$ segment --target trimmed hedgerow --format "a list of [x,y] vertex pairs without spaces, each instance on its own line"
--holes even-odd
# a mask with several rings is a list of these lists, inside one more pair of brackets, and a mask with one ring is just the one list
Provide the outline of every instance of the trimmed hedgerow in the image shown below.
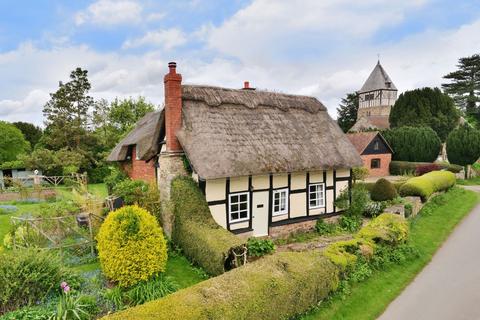
[[356,237],[368,241],[372,241],[380,244],[397,245],[405,242],[408,237],[409,229],[407,221],[399,215],[388,213],[383,213],[374,219],[357,233]]
[[246,319],[268,320],[279,319],[289,319],[306,311],[323,299],[333,290],[337,288],[339,281],[339,269],[319,253],[315,252],[282,252],[264,258],[236,269],[217,277],[210,279],[161,299],[105,317],[112,320],[149,319],[163,320],[172,319],[192,320],[225,319],[235,320]]
[[171,197],[175,219],[172,234],[172,241],[181,248],[186,256],[195,263],[202,267],[205,271],[211,275],[218,275],[228,270],[232,257],[232,250],[239,249],[244,246],[244,241],[220,226],[213,219],[204,196],[199,189],[195,182],[189,177],[178,177],[172,181]]
[[370,192],[371,192],[371,199],[374,201],[384,201],[391,200],[397,197],[397,192],[395,186],[389,181],[383,178],[380,178],[375,184]]
[[419,196],[425,201],[429,196],[435,192],[444,191],[454,186],[456,182],[456,178],[454,173],[447,171],[433,171],[423,175],[419,177],[415,177],[408,180],[400,189],[400,194],[403,196]]
[[458,165],[446,163],[437,163],[419,162],[397,161],[391,161],[389,169],[390,170],[390,174],[395,175],[413,174],[417,174],[417,170],[418,168],[421,174],[426,173],[420,171],[426,170],[422,168],[433,165],[437,166],[438,169],[442,169],[447,170],[451,172],[457,173],[464,169],[463,167]]
[[159,225],[154,216],[144,209],[137,206],[125,206],[109,214],[102,225],[97,236],[99,258],[103,272],[109,279],[117,282],[120,287],[128,287],[147,280],[156,275],[166,270],[167,254],[166,240],[165,240],[162,229]]

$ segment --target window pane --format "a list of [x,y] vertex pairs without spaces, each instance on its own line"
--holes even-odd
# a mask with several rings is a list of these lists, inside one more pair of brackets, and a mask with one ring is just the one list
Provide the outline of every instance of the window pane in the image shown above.
[[240,195],[240,201],[245,202],[247,201],[247,194],[242,194],[244,195]]
[[239,216],[238,212],[232,212],[231,215],[231,220],[237,220]]
[[235,195],[231,196],[231,202],[234,203],[238,202],[239,201],[239,197],[238,195]]
[[240,214],[240,218],[243,218],[241,219],[246,218],[247,218],[247,211],[241,211]]
[[239,210],[239,208],[238,204],[232,204],[231,207],[231,211],[234,212]]
[[241,203],[240,206],[240,210],[247,210],[247,203]]
[[279,205],[279,199],[275,199],[274,201],[274,205]]

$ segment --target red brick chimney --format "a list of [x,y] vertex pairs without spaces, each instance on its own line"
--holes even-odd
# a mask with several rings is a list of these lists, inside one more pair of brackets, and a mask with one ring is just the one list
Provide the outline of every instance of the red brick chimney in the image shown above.
[[182,96],[181,84],[182,78],[181,74],[176,73],[176,62],[169,62],[168,65],[169,69],[169,73],[165,75],[164,79],[165,111],[166,142],[166,152],[183,152],[182,148],[176,136],[176,134],[180,128],[182,123]]

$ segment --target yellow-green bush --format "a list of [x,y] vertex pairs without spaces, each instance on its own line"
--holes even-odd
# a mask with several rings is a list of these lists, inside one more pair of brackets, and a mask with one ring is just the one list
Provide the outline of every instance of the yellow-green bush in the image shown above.
[[361,238],[351,239],[352,240],[341,241],[331,244],[324,249],[323,254],[332,262],[343,270],[355,264],[357,260],[357,255],[366,252],[373,252],[374,248],[374,244]]
[[175,219],[172,235],[172,239],[175,244],[180,246],[187,257],[195,263],[201,266],[205,271],[211,275],[218,275],[224,272],[228,267],[228,261],[232,256],[232,250],[239,249],[244,245],[245,241],[234,235],[217,224],[212,217],[207,203],[204,196],[199,189],[195,182],[190,177],[179,177],[173,180],[172,185],[171,197],[173,204]]
[[109,214],[102,225],[97,236],[99,257],[104,274],[110,279],[116,282],[122,287],[128,287],[142,281],[146,280],[155,275],[166,270],[167,254],[166,242],[162,230],[154,216],[138,206],[126,206]]
[[407,221],[399,215],[388,213],[383,213],[374,219],[357,233],[356,238],[377,243],[383,243],[392,245],[396,245],[405,242],[408,237],[409,229]]
[[164,298],[133,308],[110,315],[104,318],[110,320],[120,319],[124,320],[143,319],[168,320],[172,319],[191,320],[220,320],[227,319],[231,320],[250,319],[262,320],[289,319],[306,311],[323,299],[339,285],[339,273],[338,268],[319,253],[315,252],[283,252],[266,257],[193,286],[179,291]]
[[449,188],[455,185],[456,179],[454,173],[447,171],[433,171],[428,173],[421,176],[409,179],[406,183],[401,186],[400,191],[401,196],[419,196],[425,201],[429,196],[435,192],[447,190]]

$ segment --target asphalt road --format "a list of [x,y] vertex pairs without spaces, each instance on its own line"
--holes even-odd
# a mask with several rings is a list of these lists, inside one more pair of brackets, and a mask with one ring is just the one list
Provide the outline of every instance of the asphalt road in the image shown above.
[[480,320],[480,204],[473,209],[473,210],[458,226],[435,255],[430,263],[421,271],[410,285],[392,302],[382,316],[377,320]]

